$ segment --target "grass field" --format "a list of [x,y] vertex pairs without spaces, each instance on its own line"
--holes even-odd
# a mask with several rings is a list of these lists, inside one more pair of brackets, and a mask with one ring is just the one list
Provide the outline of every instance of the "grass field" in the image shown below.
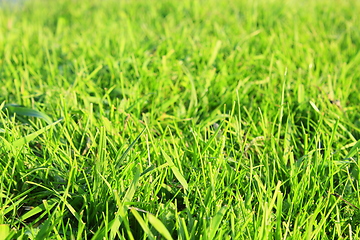
[[360,239],[359,151],[360,147],[360,2],[355,0],[282,1],[278,0],[170,0],[148,1],[143,0],[29,1],[17,4],[1,3],[0,9],[0,239],[234,239]]

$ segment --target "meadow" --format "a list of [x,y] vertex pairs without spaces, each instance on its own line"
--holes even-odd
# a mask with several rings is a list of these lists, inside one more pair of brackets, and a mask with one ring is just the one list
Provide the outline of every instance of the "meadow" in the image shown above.
[[360,2],[355,0],[268,0],[160,0],[156,1],[136,0],[61,0],[57,1],[27,0],[14,3],[0,2],[0,239],[180,239],[184,240],[249,239],[360,239],[359,151],[360,147]]

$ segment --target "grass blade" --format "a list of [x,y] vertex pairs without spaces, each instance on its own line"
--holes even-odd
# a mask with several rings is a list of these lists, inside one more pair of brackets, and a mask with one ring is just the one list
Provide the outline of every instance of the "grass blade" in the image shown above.
[[355,155],[357,152],[358,154],[358,150],[360,147],[360,139],[350,150],[346,157],[345,158],[345,159],[349,159]]
[[155,240],[155,238],[153,234],[149,228],[148,226],[140,215],[136,210],[135,208],[131,208],[131,211],[134,216],[144,231],[147,235],[148,238],[149,236],[149,239],[154,240]]
[[169,165],[172,171],[177,179],[184,188],[186,190],[188,190],[188,184],[187,182],[179,170],[174,164],[170,157],[168,156],[164,150],[161,150],[163,155],[165,159]]
[[10,234],[10,226],[6,224],[0,224],[0,240],[4,240],[7,239],[7,238]]
[[225,206],[223,206],[216,214],[211,220],[210,225],[207,230],[208,235],[208,239],[214,239],[217,231],[218,231],[219,227],[221,223],[222,219],[224,216],[227,210],[227,207]]
[[149,213],[148,214],[148,219],[151,224],[165,239],[169,240],[173,240],[173,239],[170,233],[163,223],[157,218],[153,215]]
[[14,148],[18,148],[22,146],[23,146],[37,137],[41,134],[43,133],[63,120],[61,119],[59,119],[59,120],[40,129],[39,130],[24,137],[11,143],[11,146]]
[[50,124],[53,122],[51,118],[46,114],[37,110],[25,107],[20,106],[15,104],[6,104],[3,109],[8,109],[10,113],[16,114],[17,115],[30,117],[34,117],[42,119],[47,123]]

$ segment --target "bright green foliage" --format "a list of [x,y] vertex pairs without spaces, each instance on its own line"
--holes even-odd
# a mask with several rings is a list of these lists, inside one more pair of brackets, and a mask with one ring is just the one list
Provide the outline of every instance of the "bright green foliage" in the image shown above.
[[0,239],[224,239],[360,239],[359,149],[360,143],[360,2],[356,0],[186,0],[182,1],[168,0],[149,1],[143,0],[60,0],[56,1],[29,0],[18,3],[0,3]]

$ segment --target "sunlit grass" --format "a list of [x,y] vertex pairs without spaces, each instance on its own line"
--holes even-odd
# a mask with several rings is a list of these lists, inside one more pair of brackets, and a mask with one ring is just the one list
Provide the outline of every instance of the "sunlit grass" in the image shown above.
[[170,0],[150,1],[26,1],[18,5],[1,5],[0,12],[0,211],[0,239],[120,239],[360,239],[359,169],[360,125],[359,117],[360,55],[359,3],[355,1],[246,1],[174,1]]

